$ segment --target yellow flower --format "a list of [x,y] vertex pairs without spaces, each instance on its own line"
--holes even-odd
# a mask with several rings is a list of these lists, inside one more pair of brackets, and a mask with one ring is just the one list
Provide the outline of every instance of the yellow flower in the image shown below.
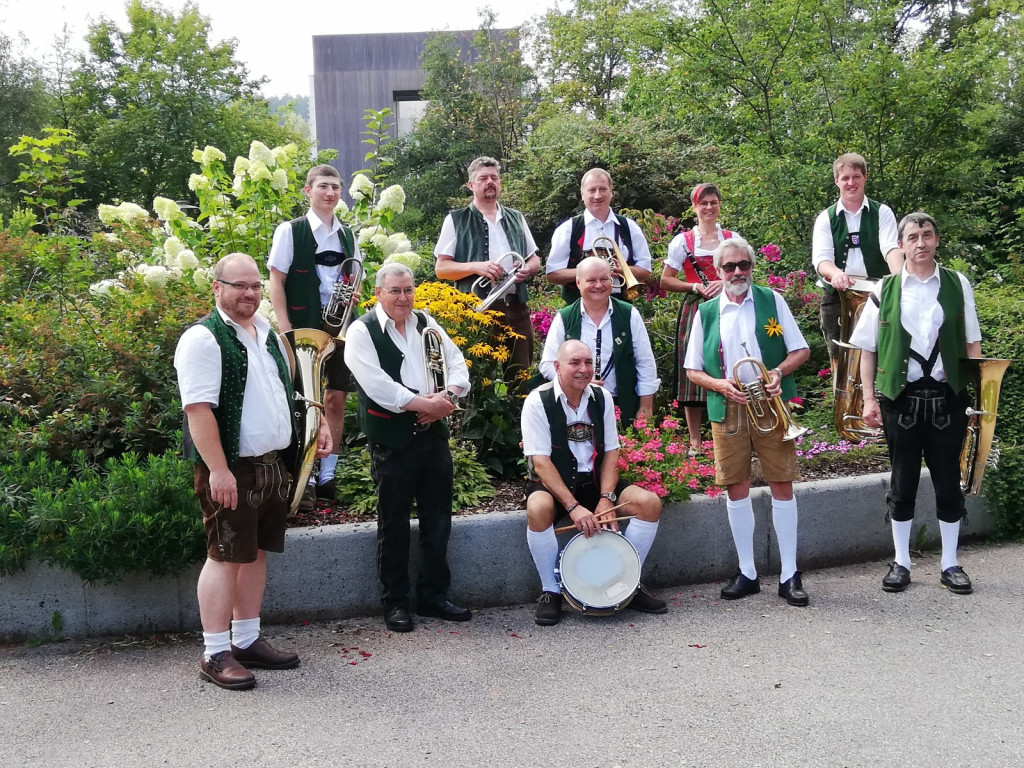
[[502,344],[494,350],[492,355],[493,359],[501,363],[505,362],[509,359],[510,355],[508,348]]
[[490,345],[480,342],[478,342],[468,349],[468,354],[475,357],[483,357],[492,354],[493,351]]
[[783,329],[775,317],[772,317],[764,327],[769,337],[776,336],[783,336]]

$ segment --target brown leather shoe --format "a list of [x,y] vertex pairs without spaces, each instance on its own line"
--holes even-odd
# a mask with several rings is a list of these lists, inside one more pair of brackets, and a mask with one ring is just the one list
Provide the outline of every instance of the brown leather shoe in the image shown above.
[[290,652],[286,652],[275,649],[261,636],[256,639],[248,648],[240,649],[232,644],[231,653],[240,664],[248,668],[277,669],[290,669],[299,665],[300,660],[297,654]]
[[236,690],[250,689],[256,685],[256,679],[251,673],[239,664],[230,651],[222,651],[215,654],[208,660],[202,659],[200,668],[199,677],[225,689]]

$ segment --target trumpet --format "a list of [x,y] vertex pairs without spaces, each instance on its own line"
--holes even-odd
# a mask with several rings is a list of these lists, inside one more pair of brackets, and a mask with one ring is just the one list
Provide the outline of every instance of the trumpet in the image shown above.
[[[751,356],[739,359],[733,367],[732,376],[734,385],[745,394],[748,417],[752,426],[760,433],[766,435],[772,433],[781,423],[784,427],[783,441],[794,440],[808,431],[808,428],[801,427],[794,420],[788,407],[780,396],[769,397],[765,385],[769,378],[769,373],[762,361]],[[740,373],[745,364],[755,368],[756,377],[750,382],[742,383]],[[727,431],[730,435],[738,433],[738,425],[734,431]]]
[[360,295],[365,271],[361,261],[350,257],[342,262],[338,278],[333,285],[331,294],[322,314],[324,330],[333,337],[344,342],[347,329],[353,318],[356,298]]
[[[633,274],[616,243],[612,238],[603,235],[596,238],[591,245],[591,253],[607,261],[612,270],[613,289],[620,291],[624,298],[630,301],[635,300],[641,293],[640,283]],[[621,276],[614,275],[616,267],[621,271]]]
[[[471,291],[484,299],[473,309],[478,312],[483,312],[488,310],[497,302],[516,289],[516,277],[519,271],[525,268],[526,260],[518,253],[511,251],[504,254],[495,262],[505,268],[506,275],[496,284],[488,277],[481,275],[472,285]],[[507,258],[511,261],[506,269],[503,263]]]

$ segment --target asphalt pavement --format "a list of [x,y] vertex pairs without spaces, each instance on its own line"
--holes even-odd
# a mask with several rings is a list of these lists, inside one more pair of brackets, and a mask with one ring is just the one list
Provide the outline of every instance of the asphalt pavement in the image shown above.
[[764,577],[762,593],[733,603],[719,600],[720,583],[659,590],[671,610],[661,617],[627,611],[601,619],[566,611],[556,627],[535,626],[532,605],[482,609],[465,625],[426,619],[410,634],[388,633],[379,617],[267,627],[264,632],[274,645],[299,651],[303,665],[291,671],[256,671],[258,686],[250,691],[224,691],[198,679],[199,635],[68,640],[35,646],[0,646],[0,766],[133,766],[446,766],[719,766],[1016,766],[1024,763],[1024,722],[1020,712],[1024,687],[1024,544],[966,545],[960,561],[976,584],[973,596],[957,596],[940,587],[937,554],[916,558],[911,588],[898,595],[879,590],[887,564],[881,561],[804,573],[810,608],[792,608],[777,597],[774,577]]

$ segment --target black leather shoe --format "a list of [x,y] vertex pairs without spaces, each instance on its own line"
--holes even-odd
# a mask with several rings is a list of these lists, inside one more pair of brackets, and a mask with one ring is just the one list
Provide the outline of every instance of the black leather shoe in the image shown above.
[[550,626],[558,623],[561,617],[562,597],[561,593],[550,592],[544,591],[541,595],[537,602],[537,606],[535,618],[535,623],[542,626]]
[[749,595],[760,593],[760,582],[756,579],[749,579],[741,572],[735,575],[726,586],[722,589],[720,594],[722,599],[731,600],[740,599]]
[[407,609],[403,607],[399,606],[387,610],[384,619],[387,629],[394,632],[408,632],[412,631],[414,627],[412,619]]
[[779,596],[786,600],[789,605],[801,607],[809,605],[809,598],[805,591],[803,590],[800,571],[796,571],[792,577],[779,585],[778,592]]
[[911,581],[910,570],[893,561],[888,572],[882,581],[882,587],[883,591],[892,592],[902,592],[910,585]]
[[472,614],[470,610],[466,608],[458,606],[447,600],[438,603],[417,605],[417,613],[422,617],[429,617],[438,618],[449,621],[460,622],[468,621],[472,618]]
[[665,601],[656,598],[649,593],[645,587],[641,584],[636,593],[630,602],[626,607],[637,611],[652,614],[662,614],[667,613],[667,605]]
[[972,584],[970,579],[960,566],[953,566],[942,571],[940,578],[941,584],[946,587],[952,592],[958,594],[970,594],[973,590]]

